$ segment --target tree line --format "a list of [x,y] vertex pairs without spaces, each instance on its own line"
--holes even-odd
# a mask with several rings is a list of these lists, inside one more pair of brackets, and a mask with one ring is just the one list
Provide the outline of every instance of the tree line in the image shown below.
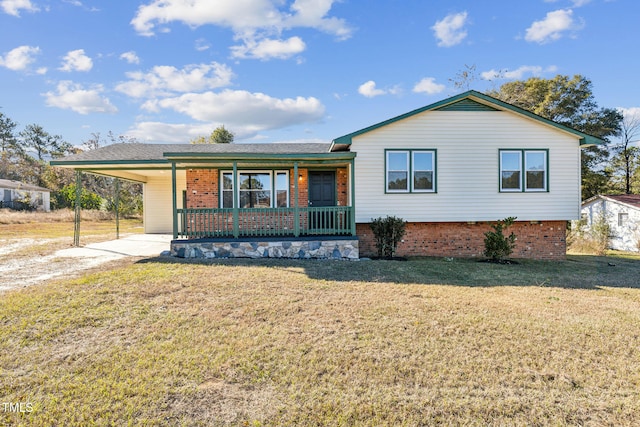
[[[98,148],[103,145],[114,143],[126,143],[135,141],[124,136],[116,136],[110,131],[106,139],[101,137],[99,133],[93,133],[80,147],[76,147],[64,140],[62,136],[51,134],[38,124],[30,124],[18,131],[18,124],[0,110],[0,178],[18,181],[43,187],[51,190],[51,209],[74,208],[76,198],[76,177],[72,170],[49,166],[49,161],[84,151]],[[83,173],[80,199],[82,209],[101,209],[115,213],[118,198],[118,212],[123,215],[139,215],[142,211],[142,185],[122,180],[117,187],[113,178]],[[28,201],[21,206],[29,208]],[[119,191],[116,197],[116,187]]]

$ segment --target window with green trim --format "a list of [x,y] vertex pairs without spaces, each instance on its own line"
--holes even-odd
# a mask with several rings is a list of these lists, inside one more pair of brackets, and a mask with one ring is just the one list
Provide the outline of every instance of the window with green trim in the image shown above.
[[548,150],[542,150],[504,149],[506,150],[500,150],[500,192],[548,192]]
[[428,192],[435,192],[436,186],[435,180],[436,176],[436,154],[435,150],[413,150],[386,150],[386,157],[385,186],[386,192],[391,193]]

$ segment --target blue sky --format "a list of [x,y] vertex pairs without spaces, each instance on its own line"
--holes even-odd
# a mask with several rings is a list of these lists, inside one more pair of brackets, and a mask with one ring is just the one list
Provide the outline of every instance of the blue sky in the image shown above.
[[19,130],[32,122],[78,146],[93,133],[127,135],[144,142],[184,143],[197,136],[206,135],[221,124],[236,134],[236,142],[326,141],[458,93],[451,80],[467,67],[475,66],[477,78],[470,87],[484,92],[510,80],[580,74],[592,80],[596,102],[603,107],[634,109],[640,106],[639,62],[640,4],[635,0],[233,0],[156,0],[130,1],[80,0],[0,0],[0,111],[18,123]]

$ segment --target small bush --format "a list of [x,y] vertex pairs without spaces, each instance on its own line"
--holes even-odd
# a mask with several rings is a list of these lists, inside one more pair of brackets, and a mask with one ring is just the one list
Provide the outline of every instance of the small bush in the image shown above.
[[509,236],[504,236],[504,230],[512,225],[516,218],[514,217],[509,217],[490,225],[494,230],[486,232],[484,242],[485,248],[484,255],[494,261],[501,261],[507,258],[512,252],[515,246],[516,236],[512,231]]
[[378,257],[391,258],[394,256],[398,245],[405,233],[406,222],[402,219],[394,216],[388,216],[385,218],[380,217],[376,219],[372,219],[370,226],[375,238]]
[[600,213],[595,216],[590,227],[585,218],[574,223],[568,235],[567,242],[569,248],[572,252],[600,255],[605,255],[606,251],[609,247],[611,237],[613,237],[612,230],[605,214]]

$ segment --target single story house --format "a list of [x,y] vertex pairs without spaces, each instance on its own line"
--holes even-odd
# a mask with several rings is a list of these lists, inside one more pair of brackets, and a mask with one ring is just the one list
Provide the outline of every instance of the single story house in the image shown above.
[[511,216],[518,218],[512,229],[518,237],[513,257],[563,260],[566,251],[565,232],[567,221],[580,218],[580,165],[581,147],[602,143],[600,139],[561,125],[481,93],[469,91],[356,131],[324,144],[116,144],[50,162],[52,165],[144,182],[144,221],[146,233],[173,233],[172,252],[185,257],[267,256],[355,258],[375,254],[374,239],[368,224],[375,218],[391,215],[407,220],[406,234],[398,249],[398,255],[474,257],[482,255],[484,234],[490,228],[489,223]]
[[622,195],[601,195],[595,196],[583,202],[582,204],[580,225],[584,231],[589,232],[598,221],[606,221],[610,229],[609,248],[615,250],[640,252],[640,195],[626,194]]
[[23,209],[27,207],[47,212],[50,211],[50,189],[13,180],[4,179],[0,179],[0,190],[2,197],[0,200],[0,208]]

